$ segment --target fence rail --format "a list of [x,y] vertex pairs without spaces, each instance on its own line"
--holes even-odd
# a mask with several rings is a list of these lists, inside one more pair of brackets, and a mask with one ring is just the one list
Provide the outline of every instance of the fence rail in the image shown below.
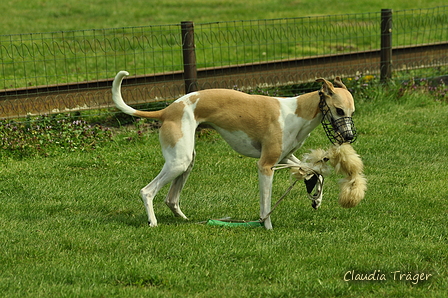
[[[34,115],[91,109],[110,109],[112,105],[110,90],[112,78],[118,70],[129,70],[133,75],[125,80],[122,88],[126,101],[135,104],[174,99],[190,90],[212,88],[231,88],[250,89],[259,86],[273,86],[297,84],[313,81],[317,77],[331,78],[337,76],[352,77],[361,73],[387,77],[400,71],[443,66],[448,65],[448,6],[425,10],[409,10],[394,12],[392,25],[392,11],[387,10],[377,13],[290,19],[215,23],[194,25],[186,21],[179,25],[51,33],[43,34],[0,36],[1,71],[5,88],[0,91],[0,118],[13,118]],[[385,65],[391,65],[390,71],[383,71]],[[389,35],[389,44],[384,42],[385,35]],[[386,16],[391,19],[387,22],[383,21]],[[73,79],[83,82],[70,83]]]

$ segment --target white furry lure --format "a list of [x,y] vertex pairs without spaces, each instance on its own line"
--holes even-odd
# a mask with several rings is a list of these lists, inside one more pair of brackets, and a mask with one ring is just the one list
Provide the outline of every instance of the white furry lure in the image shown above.
[[346,177],[339,181],[340,186],[339,203],[343,208],[350,208],[354,207],[364,198],[367,187],[367,181],[363,172],[364,166],[360,157],[349,143],[343,143],[345,144],[332,146],[328,151],[329,160],[334,169],[337,174],[342,174]]
[[[323,177],[328,176],[331,170],[327,162],[334,168],[336,173],[346,176],[339,181],[340,188],[339,199],[339,205],[345,208],[350,208],[354,207],[364,198],[367,187],[367,181],[363,173],[363,163],[360,157],[349,143],[335,144],[326,151],[319,149],[313,150],[302,158],[303,162],[297,165],[287,166],[291,168],[291,176],[298,180],[304,180],[308,187],[307,181],[314,178],[317,183],[317,193],[313,196],[309,196],[313,201],[313,207],[317,209],[320,205],[322,197],[322,191]],[[308,193],[312,192],[309,189]]]

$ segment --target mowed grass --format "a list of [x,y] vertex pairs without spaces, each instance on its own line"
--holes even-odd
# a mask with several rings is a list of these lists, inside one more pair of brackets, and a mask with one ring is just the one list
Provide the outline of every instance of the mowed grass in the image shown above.
[[[448,287],[447,256],[448,235],[445,222],[447,217],[446,160],[448,153],[448,137],[446,133],[448,106],[422,94],[410,92],[399,100],[385,87],[377,89],[370,99],[358,99],[355,121],[360,136],[354,146],[364,160],[369,189],[364,200],[354,209],[342,209],[337,203],[339,176],[333,175],[326,180],[324,202],[319,210],[312,210],[303,185],[299,183],[272,215],[274,230],[268,231],[262,228],[227,228],[206,226],[197,223],[208,219],[229,216],[233,218],[253,220],[258,218],[258,189],[255,159],[239,156],[214,132],[203,132],[197,136],[197,158],[195,167],[182,194],[181,206],[189,221],[175,218],[163,202],[167,187],[156,197],[155,208],[159,223],[158,228],[148,228],[145,212],[138,191],[156,175],[163,165],[156,132],[147,132],[142,139],[129,141],[130,130],[122,130],[111,144],[92,151],[57,154],[47,158],[3,159],[0,171],[0,193],[3,201],[0,207],[0,293],[5,297],[443,297]],[[310,149],[327,148],[330,144],[319,126],[296,155],[300,156]],[[290,184],[288,170],[276,172],[273,200],[277,200]],[[369,277],[371,281],[356,281],[357,273]]]
[[389,8],[394,10],[428,8],[446,5],[446,1],[438,0],[413,1],[395,0],[358,1],[355,6],[352,1],[339,1],[337,6],[330,0],[321,0],[317,6],[314,0],[289,0],[285,1],[273,0],[261,1],[251,0],[247,1],[227,0],[196,0],[192,1],[170,0],[158,0],[149,2],[142,0],[123,1],[119,0],[101,0],[93,2],[86,0],[68,0],[61,2],[56,0],[34,1],[17,0],[0,2],[0,8],[3,13],[2,22],[2,34],[47,32],[139,26],[177,24],[183,21],[193,21],[197,23],[230,21],[302,17],[307,16],[342,14],[374,12],[378,12],[382,9]]

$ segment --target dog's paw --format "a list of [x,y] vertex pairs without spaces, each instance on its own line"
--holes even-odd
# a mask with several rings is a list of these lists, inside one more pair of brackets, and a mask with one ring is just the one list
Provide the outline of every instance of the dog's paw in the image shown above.
[[274,229],[273,228],[270,218],[269,218],[264,221],[264,225],[265,229],[270,230]]
[[151,227],[156,227],[157,225],[157,223],[153,223],[149,221],[148,220],[148,225]]

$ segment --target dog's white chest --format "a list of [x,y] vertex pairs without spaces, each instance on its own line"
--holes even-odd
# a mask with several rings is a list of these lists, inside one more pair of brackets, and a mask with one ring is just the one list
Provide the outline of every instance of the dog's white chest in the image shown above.
[[317,118],[310,121],[299,117],[291,116],[285,119],[285,125],[283,128],[283,143],[284,151],[288,151],[295,150],[302,146],[305,141],[308,137],[311,132],[315,127],[319,125],[320,119]]

